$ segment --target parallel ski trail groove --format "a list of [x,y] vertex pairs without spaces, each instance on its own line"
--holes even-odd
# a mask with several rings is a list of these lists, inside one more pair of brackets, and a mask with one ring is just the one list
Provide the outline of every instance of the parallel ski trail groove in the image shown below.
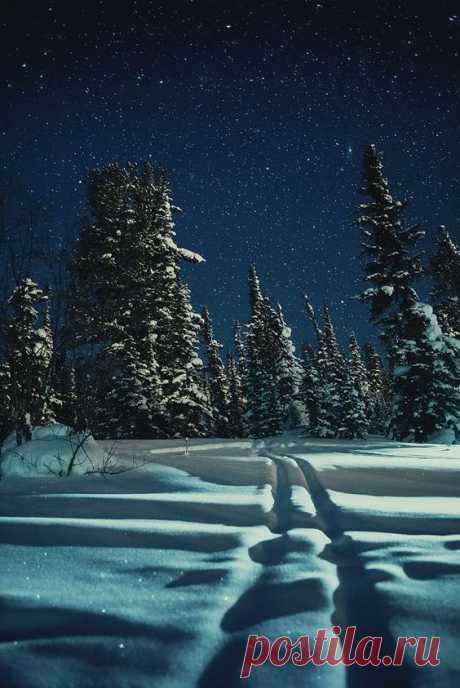
[[288,531],[290,526],[289,503],[290,505],[290,485],[287,470],[282,461],[278,461],[273,457],[269,457],[274,463],[276,470],[276,485],[274,489],[274,503],[273,510],[276,517],[276,525],[271,528],[272,532],[277,533],[284,533]]
[[[339,586],[334,593],[335,609],[331,618],[332,623],[340,625],[343,629],[347,626],[356,626],[356,636],[358,640],[364,636],[377,636],[383,638],[380,656],[393,655],[395,644],[395,640],[389,628],[384,601],[376,588],[376,583],[386,579],[385,573],[366,569],[365,563],[351,538],[346,535],[340,523],[340,510],[331,500],[326,490],[321,483],[312,465],[305,459],[300,460],[295,455],[283,454],[279,456],[294,460],[306,479],[314,505],[325,526],[324,531],[331,541],[320,556],[336,564]],[[399,667],[361,667],[353,664],[346,669],[346,688],[389,688],[410,688],[413,684],[411,677],[412,673],[407,665]]]

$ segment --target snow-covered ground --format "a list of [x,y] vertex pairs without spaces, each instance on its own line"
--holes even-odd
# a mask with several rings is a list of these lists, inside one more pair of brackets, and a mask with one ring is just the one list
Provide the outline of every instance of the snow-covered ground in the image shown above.
[[[175,688],[231,688],[238,685],[323,687],[454,686],[460,683],[460,480],[460,447],[406,445],[374,439],[365,442],[309,440],[294,434],[263,441],[194,440],[187,456],[181,441],[100,443],[102,454],[115,450],[117,467],[130,469],[135,456],[138,468],[114,475],[77,475],[66,478],[9,476],[0,483],[1,614],[0,679],[1,688]],[[239,678],[247,637],[251,632],[268,637],[314,635],[319,628],[331,629],[332,624],[357,625],[359,635],[384,635],[384,647],[392,648],[396,636],[441,635],[440,666],[416,668],[409,655],[404,667],[376,669],[339,666],[273,667],[268,663],[254,670],[245,682]]]

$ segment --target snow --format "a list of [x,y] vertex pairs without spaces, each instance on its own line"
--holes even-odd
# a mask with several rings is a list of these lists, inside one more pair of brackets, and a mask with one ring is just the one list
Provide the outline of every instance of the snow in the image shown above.
[[[0,483],[0,549],[3,590],[0,659],[3,686],[29,688],[132,686],[136,688],[237,687],[247,634],[296,637],[338,624],[357,624],[359,634],[383,635],[390,648],[397,635],[441,635],[441,666],[414,671],[409,659],[399,672],[372,675],[364,668],[358,678],[352,667],[257,667],[247,683],[251,686],[322,686],[344,688],[351,685],[449,687],[458,684],[460,548],[460,446],[402,444],[377,438],[344,441],[311,439],[294,432],[258,441],[210,439],[190,440],[190,454],[185,454],[183,440],[94,442],[99,457],[114,447],[121,473],[109,475],[79,473],[67,480],[48,474],[29,479],[10,472]],[[36,430],[32,444],[49,456],[49,443],[68,443],[67,429],[57,426],[51,438],[48,429]],[[10,437],[3,459],[12,451]]]
[[386,496],[346,493],[329,490],[328,493],[331,500],[340,510],[340,520],[344,529],[356,528],[360,523],[364,529],[368,529],[372,522],[376,531],[380,530],[402,532],[427,532],[444,533],[449,532],[460,533],[460,500],[456,497]]
[[394,292],[394,287],[390,285],[380,286],[380,291],[387,295],[388,296],[392,296]]
[[181,257],[190,262],[199,263],[205,262],[205,258],[196,252],[181,247],[177,249]]
[[104,462],[105,453],[96,443],[92,437],[82,433],[75,433],[69,428],[62,425],[57,424],[49,426],[33,428],[32,440],[17,447],[15,433],[11,433],[3,443],[0,459],[0,471],[3,478],[14,476],[28,477],[49,476],[60,476],[66,474],[72,462],[71,474],[81,474],[96,470],[100,470]]
[[205,258],[196,252],[178,246],[174,240],[171,236],[167,236],[164,240],[166,246],[176,252],[177,252],[180,257],[190,262],[196,263],[200,263],[205,262]]

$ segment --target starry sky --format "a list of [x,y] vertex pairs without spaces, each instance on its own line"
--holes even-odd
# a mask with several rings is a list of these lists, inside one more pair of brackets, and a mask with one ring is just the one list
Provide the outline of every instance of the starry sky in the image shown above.
[[280,300],[297,343],[313,337],[303,312],[303,292],[308,292],[315,306],[329,304],[343,343],[353,329],[361,339],[370,339],[376,332],[368,323],[367,308],[351,298],[362,288],[358,229],[352,224],[356,205],[364,200],[357,193],[363,144],[373,142],[385,153],[385,170],[396,198],[410,198],[409,219],[422,221],[428,235],[423,247],[429,253],[432,234],[437,225],[445,223],[458,241],[460,233],[459,155],[460,13],[458,2],[328,0],[218,1],[197,0],[145,2],[126,0],[60,1],[18,0],[3,7],[0,19],[1,70],[0,79],[0,165],[18,174],[35,193],[53,206],[53,234],[67,239],[78,231],[79,218],[85,211],[84,179],[90,168],[109,162],[155,160],[169,171],[175,201],[185,212],[176,219],[179,244],[202,253],[208,262],[185,269],[196,308],[209,305],[218,337],[228,344],[232,319],[247,319],[246,275],[249,262],[255,261],[265,292],[275,301]]

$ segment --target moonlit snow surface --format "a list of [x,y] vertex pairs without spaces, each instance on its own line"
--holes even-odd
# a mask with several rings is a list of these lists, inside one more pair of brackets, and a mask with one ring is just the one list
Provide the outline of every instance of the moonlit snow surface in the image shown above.
[[[115,442],[118,468],[130,468],[135,455],[138,468],[114,475],[87,474],[67,478],[10,476],[0,482],[0,541],[2,568],[1,683],[8,688],[171,687],[229,687],[240,685],[239,674],[248,633],[295,637],[337,624],[358,626],[358,633],[383,635],[389,648],[397,635],[441,635],[440,667],[415,670],[410,658],[401,669],[372,670],[338,667],[273,667],[267,664],[252,671],[249,686],[367,686],[452,686],[458,683],[460,551],[460,447],[397,444],[378,439],[348,442],[309,440],[293,433],[262,441],[193,440],[187,456],[180,441]],[[109,442],[97,446],[102,454],[113,445]]]

